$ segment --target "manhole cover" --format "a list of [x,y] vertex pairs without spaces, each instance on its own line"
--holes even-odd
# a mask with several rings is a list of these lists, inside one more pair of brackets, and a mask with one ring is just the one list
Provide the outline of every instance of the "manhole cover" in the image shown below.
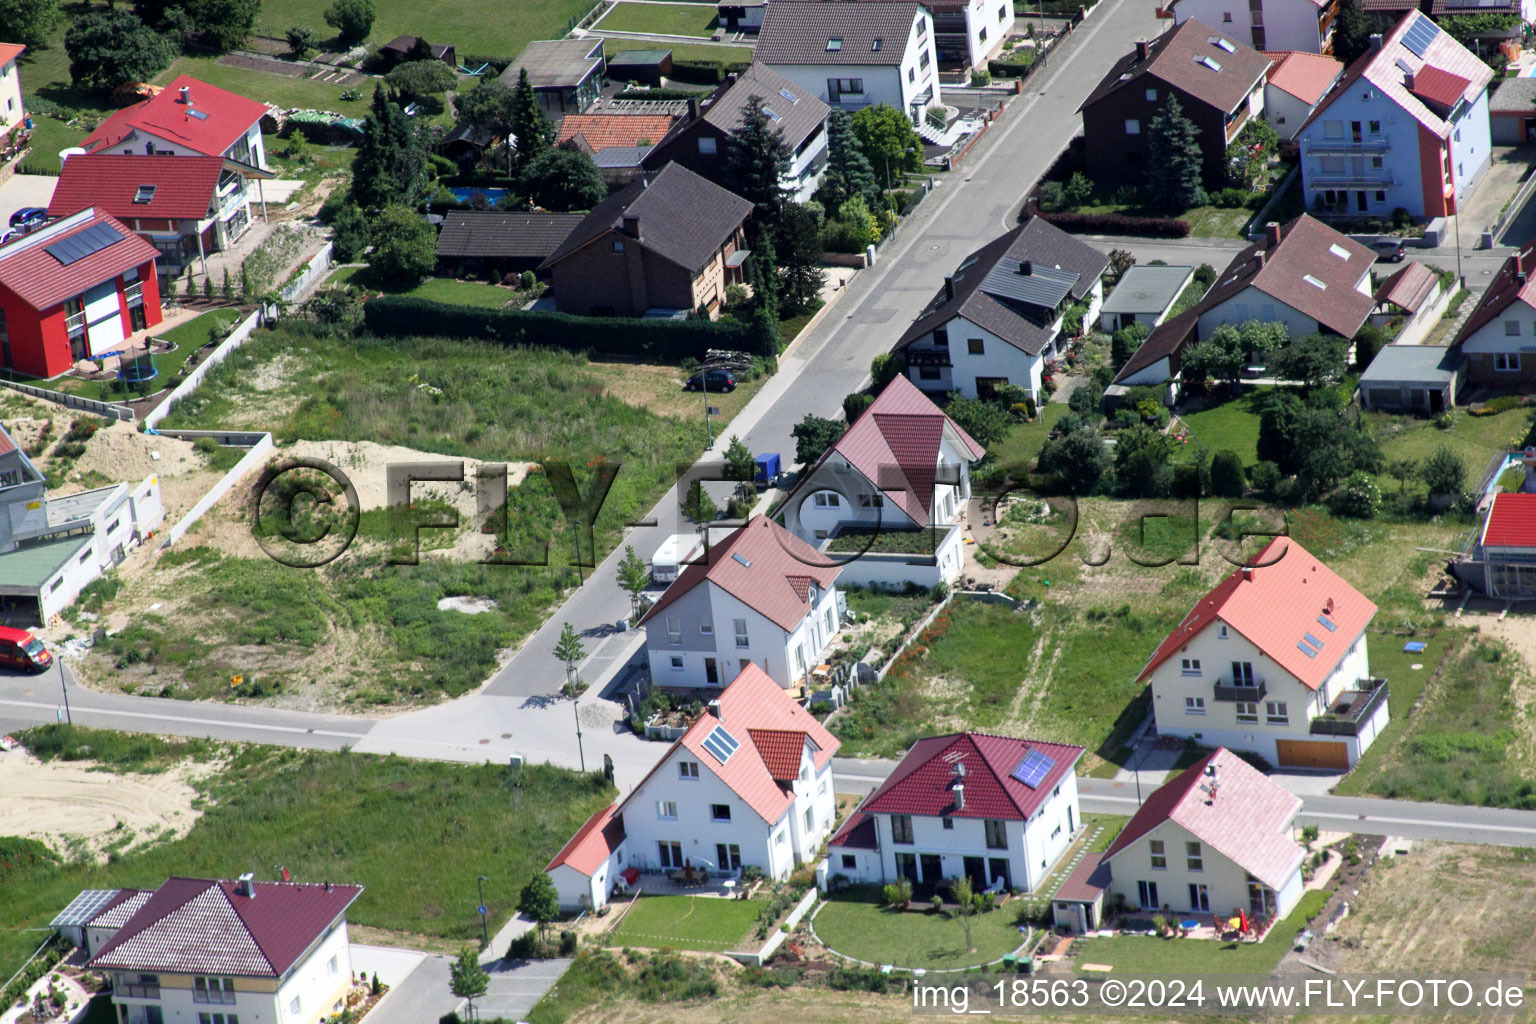
[[478,741],[480,745],[488,745],[491,741],[485,738],[483,738]]
[[502,739],[511,739],[513,734],[509,733],[504,733],[500,735]]

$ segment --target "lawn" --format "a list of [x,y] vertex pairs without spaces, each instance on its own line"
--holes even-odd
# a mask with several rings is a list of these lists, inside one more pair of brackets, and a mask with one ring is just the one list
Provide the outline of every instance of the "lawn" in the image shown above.
[[[1258,461],[1259,417],[1256,407],[1267,388],[1246,388],[1239,395],[1199,411],[1180,414],[1180,418],[1189,426],[1196,440],[1212,455],[1223,450],[1231,450],[1238,453],[1246,466],[1252,466]],[[1191,444],[1184,453],[1192,458],[1196,448]]]
[[337,270],[326,282],[330,285],[356,285],[371,291],[380,291],[393,295],[402,295],[450,304],[488,308],[501,308],[517,294],[511,289],[489,284],[440,278],[429,278],[409,288],[401,288],[384,284],[374,279],[367,267],[348,267]]
[[812,921],[815,933],[825,945],[839,953],[871,963],[907,968],[954,968],[989,963],[1015,951],[1025,940],[1018,929],[1016,910],[1009,904],[973,918],[972,949],[967,950],[964,931],[960,919],[926,909],[898,912],[881,905],[878,886],[852,886],[842,892],[832,893]]
[[[232,878],[247,870],[269,880],[282,864],[299,881],[357,882],[367,887],[348,915],[353,924],[469,942],[481,936],[475,877],[486,874],[485,901],[493,929],[513,914],[523,882],[546,863],[587,816],[613,798],[600,774],[583,775],[543,765],[514,768],[255,746],[219,747],[226,766],[202,783],[202,815],[185,837],[117,855],[107,864],[40,862],[8,857],[0,866],[0,937],[25,936],[25,942],[5,941],[0,977],[19,967],[18,946],[36,943],[40,929],[83,888],[155,887],[172,875]],[[180,751],[183,745],[139,736],[133,741]],[[47,726],[30,734],[56,737],[70,727]],[[110,734],[80,730],[93,744]]]
[[[209,329],[215,319],[229,327],[241,317],[240,311],[233,309],[222,309],[208,312],[157,335],[177,343],[177,348],[167,353],[155,353],[154,364],[159,372],[155,380],[155,389],[175,387],[175,376],[189,357],[210,342]],[[65,377],[46,384],[60,391],[86,398],[109,401],[123,401],[134,396],[121,392],[111,393],[107,388],[112,382]]]
[[619,0],[594,28],[598,30],[617,31],[710,38],[716,24],[715,12],[709,5],[694,3],[630,3]]
[[1274,927],[1262,942],[1246,943],[1191,939],[1169,939],[1139,935],[1089,939],[1076,949],[1076,964],[1088,963],[1110,965],[1114,976],[1129,975],[1235,973],[1267,973],[1273,970],[1310,918],[1320,913],[1327,900],[1325,891],[1306,891],[1289,916]]
[[[344,100],[340,97],[344,87],[311,79],[292,77],[220,64],[213,58],[180,57],[154,81],[158,84],[166,84],[180,74],[189,74],[200,80],[258,101],[286,108],[305,108],[327,110],[354,117],[367,115],[372,92],[371,84],[353,88],[361,97],[356,100]],[[320,20],[320,7],[310,6],[315,21]],[[496,19],[487,19],[488,25]]]
[[[572,20],[585,14],[593,5],[592,0],[520,0],[515,4],[497,8],[456,0],[376,0],[376,17],[369,40],[374,46],[401,34],[418,35],[436,43],[455,45],[461,60],[470,55],[516,57],[530,40],[562,38],[570,28]],[[258,15],[257,32],[282,39],[288,27],[296,25],[312,28],[319,40],[334,40],[336,32],[325,23],[322,15],[327,5],[303,0],[265,0]]]
[[[1463,409],[1453,410],[1451,429],[1439,429],[1430,420],[1382,413],[1367,413],[1365,423],[1377,433],[1384,457],[1389,461],[1408,459],[1421,463],[1443,445],[1461,457],[1467,473],[1465,486],[1470,490],[1481,484],[1482,474],[1496,454],[1517,448],[1523,441],[1530,423],[1530,412],[1522,407],[1489,416],[1473,416]],[[1394,478],[1384,474],[1377,481],[1384,494],[1397,491],[1400,485]],[[1415,480],[1409,480],[1408,489],[1425,493],[1425,485]]]
[[78,146],[91,128],[81,120],[71,123],[57,117],[45,115],[34,115],[34,128],[30,143],[31,151],[19,169],[23,172],[39,172],[58,173],[60,166],[59,155],[62,150]]
[[[665,47],[671,50],[674,61],[719,61],[723,63],[749,64],[752,59],[753,49],[749,46],[716,45],[705,43],[669,43]],[[612,38],[604,40],[605,56],[611,57],[618,52],[640,48],[646,45],[644,40],[621,38]]]
[[703,896],[682,895],[678,896],[642,896],[632,907],[608,937],[607,945],[617,947],[666,948],[710,952],[722,952],[742,949],[765,904],[762,900],[742,900]]
[[1006,470],[1024,469],[1033,464],[1057,420],[1070,410],[1065,403],[1048,403],[1040,407],[1038,414],[1031,422],[1014,424],[1003,440],[989,449],[989,456],[994,463]]

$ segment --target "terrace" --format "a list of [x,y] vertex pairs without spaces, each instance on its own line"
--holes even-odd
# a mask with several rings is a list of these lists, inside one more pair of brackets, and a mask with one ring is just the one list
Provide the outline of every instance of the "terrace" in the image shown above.
[[1362,688],[1343,691],[1327,712],[1311,720],[1309,732],[1315,735],[1334,735],[1357,736],[1362,725],[1370,721],[1378,709],[1389,698],[1389,687],[1386,679],[1374,678],[1362,681]]

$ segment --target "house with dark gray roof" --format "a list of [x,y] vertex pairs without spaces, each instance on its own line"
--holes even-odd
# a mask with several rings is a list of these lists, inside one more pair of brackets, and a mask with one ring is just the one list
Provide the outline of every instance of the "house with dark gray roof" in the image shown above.
[[458,270],[492,270],[499,275],[537,269],[565,240],[585,217],[579,213],[514,212],[494,210],[451,210],[446,213],[437,244],[438,264],[448,273]]
[[1446,346],[1392,344],[1381,348],[1359,380],[1359,391],[1363,407],[1394,412],[1414,412],[1435,416],[1454,407],[1457,390],[1465,375],[1465,361],[1459,350]]
[[644,156],[645,167],[654,170],[675,162],[723,186],[730,141],[741,127],[744,111],[752,97],[760,98],[765,113],[792,155],[782,184],[793,190],[795,202],[804,202],[813,196],[827,162],[827,120],[831,107],[804,88],[762,63],[755,63],[741,76],[734,75],[702,103],[690,102],[688,115],[662,142]]
[[913,0],[867,3],[856,0],[775,0],[767,6],[753,59],[772,68],[824,102],[851,111],[881,103],[906,112],[917,123],[927,107],[940,100],[934,18],[927,7]]
[[1036,216],[970,254],[952,274],[917,321],[904,334],[893,349],[905,359],[912,382],[927,392],[957,391],[969,397],[983,397],[1002,384],[1020,385],[1039,402],[1043,381],[1059,351],[1064,314],[1074,303],[1086,306],[1084,324],[1095,323],[1103,298],[1102,277],[1108,265],[1106,255]]
[[677,164],[670,164],[652,177],[643,178],[604,200],[583,219],[538,269],[549,272],[557,310],[581,315],[654,316],[703,309],[713,318],[719,314],[727,284],[743,282],[745,261],[748,256],[743,227],[753,204]]

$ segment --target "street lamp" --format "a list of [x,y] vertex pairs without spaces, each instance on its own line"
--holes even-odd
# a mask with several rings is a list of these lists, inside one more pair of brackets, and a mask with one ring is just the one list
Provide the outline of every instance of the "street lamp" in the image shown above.
[[582,569],[580,546],[580,536],[583,525],[582,521],[574,521],[575,535],[574,539],[576,552],[576,567],[578,568],[579,586],[584,584],[584,575]]
[[578,703],[580,698],[574,695],[572,699],[573,709],[573,715],[575,719],[576,731],[580,761],[580,766],[582,773],[585,773],[585,768],[584,751],[582,741],[582,732],[580,727],[579,708]]
[[69,705],[65,673],[66,669],[61,660],[55,659],[58,663],[61,686],[61,691],[63,695],[65,719],[67,724],[72,725],[72,717]]
[[477,887],[479,895],[478,911],[482,919],[482,931],[485,944],[489,945],[487,918],[487,909],[483,892],[483,885],[487,880],[487,876],[478,876],[477,883]]

